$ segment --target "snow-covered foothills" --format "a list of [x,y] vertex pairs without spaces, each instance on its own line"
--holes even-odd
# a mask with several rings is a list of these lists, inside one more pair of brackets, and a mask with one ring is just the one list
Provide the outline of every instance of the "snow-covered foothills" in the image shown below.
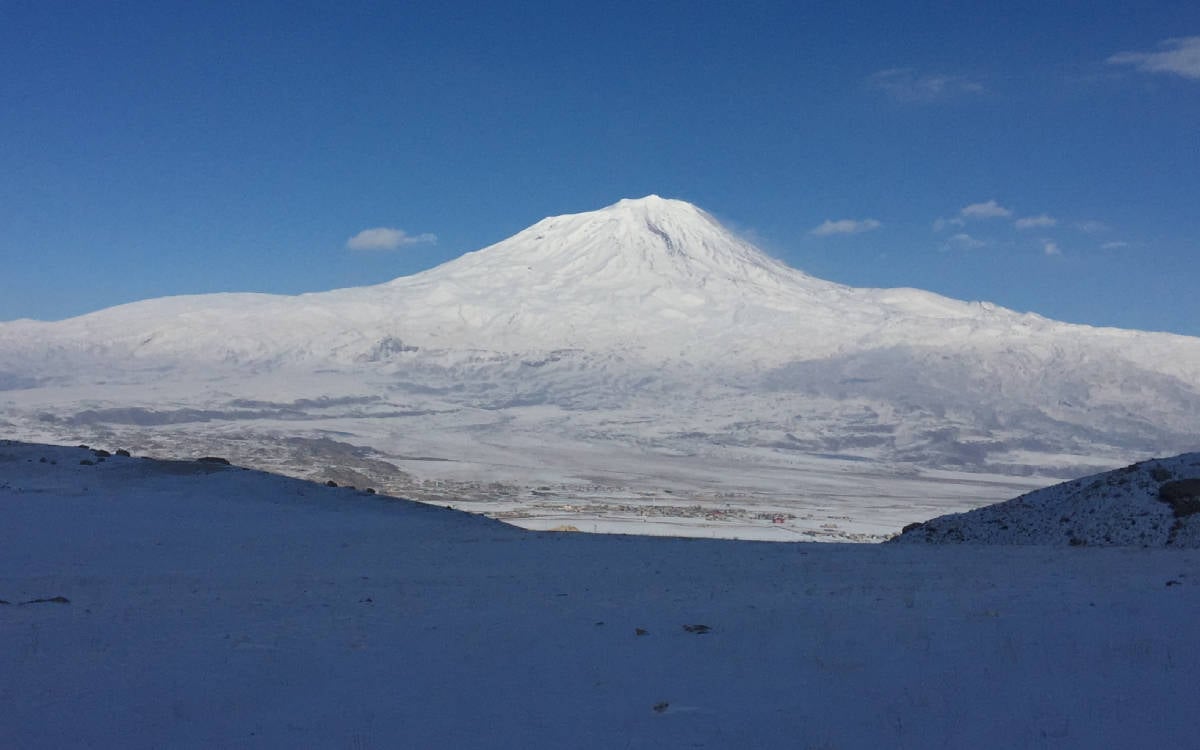
[[1200,669],[1200,644],[1191,636],[1200,606],[1200,551],[1138,548],[779,544],[531,532],[454,511],[214,464],[107,457],[76,448],[0,443],[0,675],[0,745],[13,748],[412,747],[498,748],[1191,747],[1197,724],[1186,704]]
[[1191,453],[1169,458],[1150,460],[1107,473],[1085,477],[1024,495],[1009,501],[912,525],[896,541],[900,543],[946,543],[1196,547],[1200,546],[1200,453]]
[[856,289],[818,279],[773,260],[688,203],[651,196],[580,214],[548,218],[503,241],[422,273],[380,285],[295,296],[224,294],[147,300],[55,323],[20,321],[0,324],[0,432],[27,441],[124,445],[145,454],[184,457],[215,452],[247,465],[315,480],[347,475],[397,494],[486,513],[528,526],[787,539],[867,540],[883,538],[908,523],[1005,499],[1048,484],[1153,456],[1196,450],[1200,438],[1200,338],[1064,324],[986,304],[961,302],[914,289]]

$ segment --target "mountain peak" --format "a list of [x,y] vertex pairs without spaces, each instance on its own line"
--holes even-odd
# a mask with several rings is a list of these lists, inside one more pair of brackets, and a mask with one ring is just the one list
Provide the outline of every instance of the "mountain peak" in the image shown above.
[[606,214],[627,214],[649,219],[661,218],[669,216],[674,217],[681,221],[700,219],[707,223],[718,224],[713,218],[697,206],[681,199],[663,198],[654,193],[640,198],[624,198],[613,204],[597,211],[587,213]]
[[695,211],[699,210],[696,206],[684,200],[672,198],[664,198],[656,194],[650,194],[640,198],[623,198],[602,210],[607,210],[622,207],[660,210],[670,207],[685,207]]
[[[739,287],[739,297],[755,288],[793,287],[796,283],[822,283],[771,258],[721,225],[715,218],[689,202],[652,195],[639,198],[627,198],[595,211],[548,217],[505,240],[427,272],[432,277],[477,285],[513,284],[525,288],[602,291],[664,288],[705,290],[704,297],[722,298],[721,288]],[[521,274],[519,279],[512,276],[514,268]]]
[[677,199],[665,199],[656,194],[652,193],[640,198],[622,198],[615,205],[620,205],[624,204],[629,205],[643,204],[662,203],[666,202],[687,203]]

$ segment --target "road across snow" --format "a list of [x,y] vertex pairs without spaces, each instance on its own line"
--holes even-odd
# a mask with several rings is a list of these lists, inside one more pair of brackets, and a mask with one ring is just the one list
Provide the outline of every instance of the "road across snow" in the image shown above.
[[1200,647],[1191,635],[1200,607],[1200,552],[1190,550],[778,544],[528,532],[468,514],[214,464],[170,463],[112,456],[99,464],[88,450],[0,443],[0,648],[0,743],[7,747],[677,748],[784,747],[1187,747],[1196,743],[1196,721],[1186,702],[1200,668]]

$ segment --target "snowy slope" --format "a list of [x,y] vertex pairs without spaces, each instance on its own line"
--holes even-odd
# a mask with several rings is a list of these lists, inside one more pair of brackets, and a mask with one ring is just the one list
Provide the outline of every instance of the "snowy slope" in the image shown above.
[[1189,747],[1195,744],[1195,718],[1179,701],[1192,691],[1200,660],[1194,628],[1200,559],[1196,550],[758,544],[525,532],[474,516],[217,465],[114,457],[89,466],[91,451],[0,442],[0,700],[0,744],[7,748],[413,747],[498,748]]
[[1009,501],[912,525],[893,541],[901,543],[941,543],[1180,547],[1200,547],[1200,452],[1170,458],[1149,460],[1110,472],[1090,476],[1032,492]]
[[[584,213],[547,218],[506,240],[419,274],[379,285],[296,296],[224,294],[147,300],[55,323],[20,321],[0,324],[0,427],[13,437],[59,443],[111,439],[181,456],[197,445],[265,445],[293,439],[334,439],[369,449],[416,479],[405,491],[432,497],[440,482],[456,482],[471,495],[498,475],[526,495],[543,484],[562,485],[564,502],[589,504],[589,487],[598,483],[627,494],[668,492],[657,473],[697,475],[688,461],[722,478],[687,485],[688,502],[745,496],[769,505],[810,503],[827,515],[853,515],[872,497],[899,508],[921,496],[942,496],[945,472],[973,474],[992,488],[963,494],[955,510],[1138,458],[1197,449],[1200,437],[1200,338],[1070,325],[981,303],[956,301],[914,289],[857,289],[819,280],[770,258],[689,203],[651,196]],[[811,471],[832,459],[864,477],[919,475],[927,490],[891,494],[874,479],[831,489]],[[269,466],[302,475],[302,462]]]

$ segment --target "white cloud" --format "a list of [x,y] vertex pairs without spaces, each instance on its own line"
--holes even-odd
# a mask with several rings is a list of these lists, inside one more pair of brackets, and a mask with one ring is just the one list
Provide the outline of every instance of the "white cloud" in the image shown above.
[[1056,242],[1050,240],[1042,239],[1044,255],[1053,256],[1061,255],[1061,250]]
[[985,202],[972,204],[965,207],[959,212],[962,217],[973,219],[1000,218],[1006,218],[1012,215],[1012,211],[1000,205],[994,200],[990,200]]
[[1200,36],[1166,39],[1158,44],[1159,52],[1123,52],[1110,56],[1107,61],[1111,64],[1130,65],[1143,72],[1175,74],[1190,79],[1200,80]]
[[428,233],[413,236],[400,229],[383,227],[364,229],[346,241],[346,248],[354,250],[395,250],[401,247],[415,244],[436,243],[437,239],[436,235]]
[[809,233],[816,236],[826,236],[840,234],[855,234],[875,230],[882,226],[881,222],[874,219],[869,218],[862,220],[843,219],[835,221],[828,219]]
[[940,232],[950,227],[959,228],[963,227],[965,225],[965,221],[960,218],[937,218],[932,225],[933,231]]
[[949,237],[946,243],[946,247],[971,250],[985,247],[988,243],[982,240],[976,238],[966,233],[959,233]]
[[1076,222],[1075,227],[1079,230],[1089,234],[1097,234],[1109,231],[1111,228],[1103,222],[1094,220],[1087,220]]
[[1115,249],[1119,249],[1124,248],[1129,246],[1129,242],[1119,241],[1112,241],[1110,242],[1106,242],[1101,245],[1101,248],[1106,250]]
[[894,68],[878,71],[867,78],[867,83],[870,87],[881,91],[896,101],[924,103],[959,95],[981,93],[985,89],[982,85],[964,76],[954,75],[920,74],[912,68]]
[[1015,225],[1018,230],[1023,230],[1035,228],[1039,228],[1052,227],[1057,225],[1057,219],[1045,214],[1035,216],[1020,218],[1015,221]]

